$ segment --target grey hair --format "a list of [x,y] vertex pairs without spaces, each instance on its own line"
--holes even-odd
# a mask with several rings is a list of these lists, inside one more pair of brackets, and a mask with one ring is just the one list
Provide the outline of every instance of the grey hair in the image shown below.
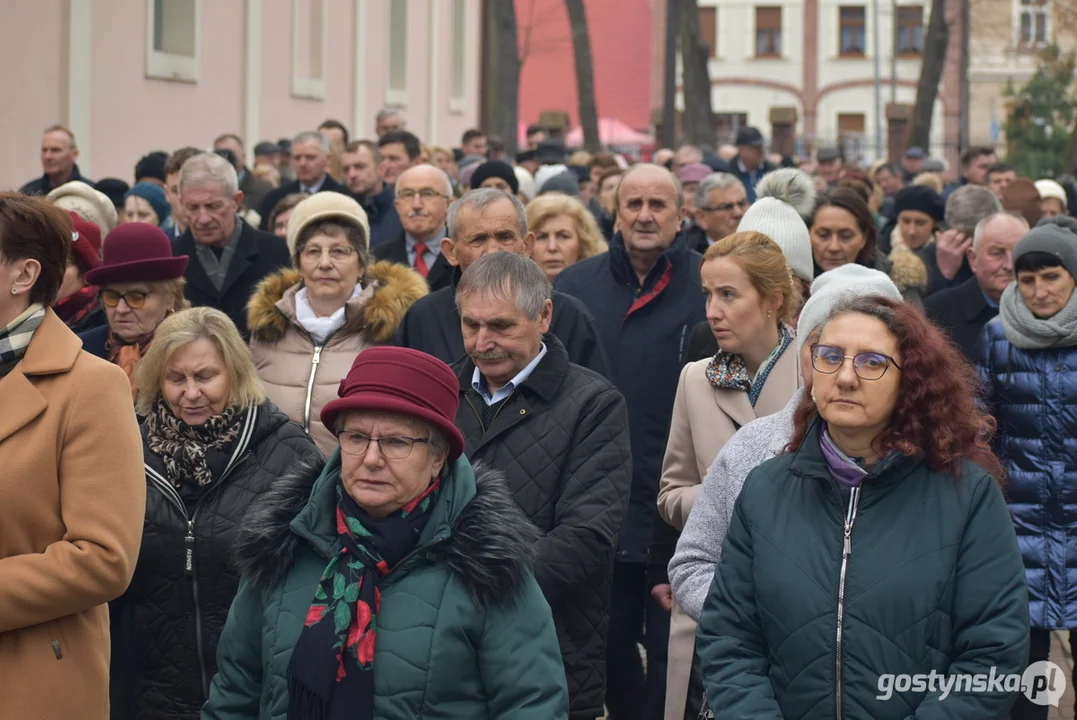
[[440,182],[441,182],[443,194],[450,200],[453,196],[452,184],[448,176],[444,171],[437,167],[428,163],[424,163],[407,169],[400,174],[394,186],[394,194],[398,195],[400,190],[400,183],[405,174],[416,168],[430,168],[436,171]]
[[[404,413],[387,412],[383,413],[374,413],[378,416],[393,418],[403,417],[427,427],[429,438],[429,447],[433,455],[448,454],[450,448],[448,440],[444,433],[429,422],[409,416]],[[338,413],[334,421],[333,434],[338,437],[344,430],[344,424],[350,412]]]
[[214,153],[201,153],[191,157],[182,165],[179,175],[179,190],[181,195],[185,187],[192,186],[200,187],[209,184],[219,184],[226,195],[230,197],[235,195],[238,191],[238,177],[234,166],[224,158]]
[[525,313],[532,321],[539,317],[546,303],[552,297],[552,286],[545,273],[539,265],[529,258],[509,252],[493,252],[483,256],[470,265],[463,273],[456,289],[456,305],[459,310],[461,299],[470,294],[487,292],[497,296],[511,295],[515,302],[517,309]]
[[1002,212],[994,213],[983,218],[976,224],[973,235],[973,247],[974,251],[978,251],[982,247],[984,236],[989,225],[995,221],[1002,218],[1010,218],[1022,225],[1024,230],[1028,231],[1030,228],[1027,220],[1021,214],[1002,211]]
[[969,184],[956,189],[947,200],[945,207],[945,223],[951,228],[957,229],[967,233],[973,233],[978,223],[985,218],[1003,211],[1002,205],[992,192],[986,187]]
[[328,138],[321,133],[316,131],[306,131],[300,133],[294,137],[292,143],[293,147],[301,143],[314,142],[318,144],[323,153],[328,153],[330,150],[330,144]]
[[808,225],[814,212],[816,197],[816,192],[813,180],[807,173],[795,168],[782,168],[766,174],[755,187],[757,198],[772,197],[790,205]]
[[400,110],[393,108],[381,108],[376,115],[376,122],[381,122],[392,117],[396,117],[404,119]]
[[447,230],[448,236],[455,241],[458,228],[458,214],[461,209],[468,206],[473,207],[481,212],[493,204],[506,199],[511,201],[516,212],[519,224],[521,239],[526,236],[528,231],[526,215],[526,211],[521,201],[515,196],[494,188],[478,188],[469,191],[450,205],[447,220]]
[[703,207],[707,204],[709,197],[709,193],[714,190],[721,190],[741,184],[741,180],[737,177],[729,173],[721,172],[714,172],[704,177],[698,184],[695,194],[695,204],[697,208]]

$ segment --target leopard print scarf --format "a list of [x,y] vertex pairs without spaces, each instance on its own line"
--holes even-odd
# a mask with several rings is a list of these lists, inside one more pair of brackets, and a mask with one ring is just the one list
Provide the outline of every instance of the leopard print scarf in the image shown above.
[[239,436],[246,413],[244,408],[228,407],[219,415],[211,417],[201,425],[193,426],[185,423],[175,416],[163,398],[158,398],[146,419],[148,448],[162,459],[166,477],[177,487],[184,483],[195,482],[200,488],[208,485],[214,478],[207,457],[207,452],[213,450],[223,453],[229,451]]

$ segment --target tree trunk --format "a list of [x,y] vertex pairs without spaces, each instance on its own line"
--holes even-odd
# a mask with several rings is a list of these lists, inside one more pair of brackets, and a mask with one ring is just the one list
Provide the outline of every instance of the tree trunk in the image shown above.
[[[598,126],[598,117],[595,99],[592,56],[588,26],[583,0],[565,0],[572,34],[578,95],[578,113],[584,136],[584,148],[591,152],[597,152],[602,150]],[[504,4],[513,4],[510,0]]]
[[487,132],[501,137],[505,144],[507,156],[516,155],[518,143],[518,104],[520,63],[518,54],[517,27],[514,2],[494,2],[485,4],[487,11],[486,44],[490,60],[486,66],[487,78],[485,115]]
[[696,145],[713,145],[715,138],[711,97],[711,85],[708,66],[709,50],[701,41],[697,0],[681,0],[679,7],[680,19],[680,34],[682,53],[682,82],[685,108],[683,126],[687,142]]
[[663,94],[663,106],[662,123],[659,141],[661,147],[672,148],[676,145],[676,109],[675,105],[676,95],[676,55],[679,19],[679,7],[678,0],[666,0],[667,7],[664,55]]
[[928,27],[924,40],[924,49],[910,136],[909,145],[920,147],[930,153],[930,139],[934,105],[943,71],[949,36],[949,24],[946,17],[946,0],[933,0]]

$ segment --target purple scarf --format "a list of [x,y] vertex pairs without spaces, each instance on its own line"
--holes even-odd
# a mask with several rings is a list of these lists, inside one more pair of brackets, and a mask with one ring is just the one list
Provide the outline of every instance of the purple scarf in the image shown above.
[[819,437],[820,448],[829,468],[831,475],[839,486],[839,488],[848,489],[859,486],[868,473],[851,458],[846,455],[835,444],[829,434],[827,426],[824,420]]

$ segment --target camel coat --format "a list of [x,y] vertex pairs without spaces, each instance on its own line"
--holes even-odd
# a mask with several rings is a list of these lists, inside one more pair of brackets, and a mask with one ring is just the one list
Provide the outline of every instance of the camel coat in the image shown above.
[[267,277],[259,285],[248,304],[248,323],[251,333],[250,346],[255,365],[263,381],[268,398],[305,430],[325,456],[332,455],[338,444],[337,437],[319,421],[321,409],[328,401],[336,399],[340,381],[346,376],[358,354],[369,347],[390,343],[408,309],[414,302],[428,293],[426,282],[421,275],[407,267],[383,261],[371,265],[363,292],[345,305],[345,324],[318,347],[297,320],[295,295],[303,287],[299,270],[287,269]]
[[[754,408],[744,391],[712,388],[704,373],[711,358],[689,363],[681,372],[663,464],[658,496],[658,507],[661,518],[678,530],[683,529],[703,479],[719,451],[741,426],[782,409],[800,385],[799,359],[795,342],[788,346],[772,367]],[[695,624],[674,602],[671,620],[665,714],[666,720],[683,720],[695,643]]]
[[109,621],[106,603],[123,594],[133,574],[142,534],[146,492],[141,439],[133,408],[129,382],[122,370],[81,350],[81,342],[50,309],[33,337],[24,357],[0,382],[0,602],[0,717],[33,720],[106,720],[109,716]]

